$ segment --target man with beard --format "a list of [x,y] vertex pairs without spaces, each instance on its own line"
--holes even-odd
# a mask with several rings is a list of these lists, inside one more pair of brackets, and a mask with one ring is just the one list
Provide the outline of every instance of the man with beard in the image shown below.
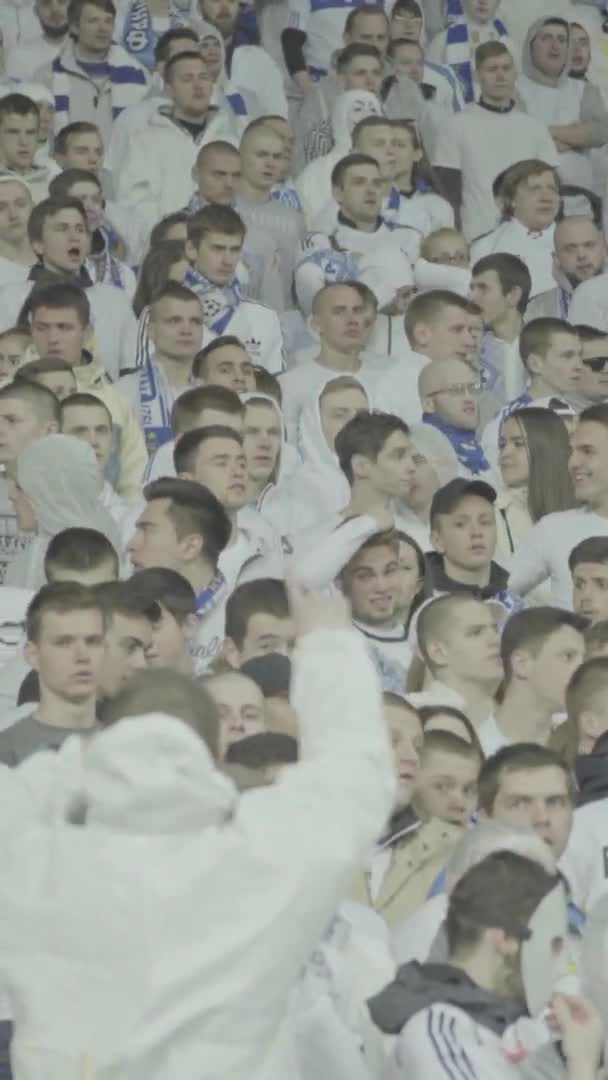
[[68,0],[34,0],[33,12],[39,24],[40,33],[38,37],[32,38],[27,37],[8,53],[6,60],[6,75],[10,80],[21,81],[31,77],[32,72],[54,60],[67,38],[68,32]]
[[386,1077],[418,1080],[422,1078],[491,1077],[496,1080],[521,1077],[520,1064],[527,1058],[531,1048],[526,1042],[526,1029],[517,1022],[528,1015],[537,1016],[551,1002],[553,1019],[560,1038],[565,1061],[563,1075],[571,1080],[591,1080],[595,1077],[602,1044],[601,1023],[591,1004],[581,998],[554,992],[560,978],[567,970],[567,895],[563,881],[536,862],[512,851],[494,852],[464,874],[451,893],[446,924],[449,954],[447,964],[410,962],[399,969],[395,980],[369,1002],[372,1018],[384,1034],[400,1035]]
[[[585,289],[580,295],[577,290],[580,285],[599,276],[605,291],[606,279],[603,273],[606,256],[605,241],[600,231],[590,217],[572,216],[564,219],[556,225],[554,236],[553,272],[556,282],[556,287],[535,297],[528,305],[525,317],[527,321],[543,316],[555,317],[581,323],[599,324],[587,315],[589,300],[584,301]],[[591,296],[595,295],[598,286],[593,284]],[[574,296],[576,290],[576,302]]]

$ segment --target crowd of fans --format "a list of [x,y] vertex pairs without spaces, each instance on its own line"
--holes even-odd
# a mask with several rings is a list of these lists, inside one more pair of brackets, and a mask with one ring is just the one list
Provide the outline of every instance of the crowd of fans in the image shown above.
[[0,5],[0,943],[0,1080],[597,1080],[608,1073],[608,2],[603,0],[134,0],[4,0]]

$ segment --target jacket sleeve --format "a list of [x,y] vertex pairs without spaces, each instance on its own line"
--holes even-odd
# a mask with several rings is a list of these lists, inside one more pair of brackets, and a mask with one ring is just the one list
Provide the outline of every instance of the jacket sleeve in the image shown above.
[[423,1076],[439,1080],[511,1080],[520,1073],[508,1060],[497,1035],[475,1024],[464,1011],[437,1004],[418,1012],[406,1025],[395,1048],[393,1060],[385,1074],[386,1080],[402,1080],[406,1077],[416,1080]]
[[296,537],[296,553],[291,563],[291,572],[298,583],[309,589],[321,589],[333,584],[336,577],[365,541],[378,531],[378,526],[372,515],[362,515],[354,518],[340,525],[322,540],[315,543],[312,547],[306,544],[306,532]]
[[267,988],[272,995],[284,993],[324,930],[340,902],[348,896],[354,876],[389,817],[395,798],[395,779],[391,748],[383,719],[380,686],[363,642],[353,629],[312,631],[300,639],[294,655],[291,700],[298,714],[300,734],[300,763],[284,771],[276,786],[247,793],[241,799],[234,822],[248,856],[271,863],[272,873],[265,896],[256,898],[260,916],[258,962],[266,965],[276,985]]
[[118,494],[131,501],[141,495],[142,481],[148,462],[148,457],[142,430],[132,409],[125,400],[124,416],[122,423],[120,453],[120,467],[118,485]]
[[161,186],[164,178],[158,168],[158,162],[152,161],[146,152],[149,140],[146,133],[138,133],[131,138],[128,152],[122,164],[117,170],[115,177],[116,199],[125,209],[134,210],[148,233],[161,217]]
[[581,101],[580,120],[591,124],[591,140],[589,146],[594,147],[600,147],[608,142],[608,113],[600,92],[597,87],[586,81]]
[[550,571],[545,554],[547,548],[544,525],[547,519],[545,517],[535,524],[526,537],[525,544],[520,546],[513,559],[508,584],[510,590],[524,596],[532,589],[546,580],[549,575]]
[[276,376],[284,372],[286,367],[285,360],[284,343],[280,321],[278,315],[270,309],[266,309],[266,313],[268,320],[268,334],[265,344],[263,360],[263,366],[267,371]]

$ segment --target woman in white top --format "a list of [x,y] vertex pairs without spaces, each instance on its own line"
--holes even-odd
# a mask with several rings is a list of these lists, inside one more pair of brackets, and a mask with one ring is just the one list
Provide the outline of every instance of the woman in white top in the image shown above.
[[[508,567],[513,555],[524,542],[532,526],[548,513],[570,509],[575,506],[574,493],[568,467],[570,448],[568,432],[561,417],[549,409],[531,407],[517,410],[504,420],[500,430],[499,443],[499,466],[504,488],[499,494],[496,503],[497,535],[496,560]],[[528,604],[550,603],[550,590],[545,584],[528,595]]]
[[395,122],[394,147],[397,154],[399,170],[394,182],[401,196],[398,217],[395,224],[406,224],[418,229],[426,236],[437,229],[454,226],[454,212],[448,201],[442,196],[439,183],[428,160],[414,123],[405,120]]

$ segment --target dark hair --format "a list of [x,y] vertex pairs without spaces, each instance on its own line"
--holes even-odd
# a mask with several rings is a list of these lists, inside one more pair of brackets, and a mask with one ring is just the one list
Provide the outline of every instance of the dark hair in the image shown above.
[[256,389],[260,394],[264,394],[274,399],[280,408],[282,407],[282,392],[281,385],[277,377],[260,366],[254,365],[254,373]]
[[38,105],[29,97],[19,92],[15,92],[0,98],[0,125],[6,116],[11,115],[18,115],[22,117],[30,115],[35,115],[38,120],[40,116],[40,111]]
[[608,657],[599,656],[586,661],[574,671],[569,681],[566,692],[566,709],[569,722],[577,725],[582,711],[592,707],[596,699],[601,696],[603,702],[608,690]]
[[361,119],[354,127],[352,133],[352,144],[354,148],[357,144],[360,137],[367,129],[371,129],[385,127],[392,128],[394,121],[382,115],[373,115],[369,115]]
[[450,959],[455,955],[466,954],[478,944],[486,930],[497,928],[504,930],[510,937],[522,941],[528,936],[528,923],[542,900],[562,880],[558,874],[550,874],[537,862],[514,852],[504,850],[492,853],[464,873],[450,894],[445,925]]
[[91,310],[89,300],[84,289],[75,282],[66,281],[64,282],[55,282],[44,285],[35,285],[25,303],[21,313],[21,317],[27,317],[30,322],[36,310],[44,307],[54,310],[69,308],[75,311],[82,326],[87,327],[91,320]]
[[419,323],[432,324],[445,307],[456,307],[468,314],[470,302],[465,298],[452,291],[435,289],[422,293],[414,297],[408,306],[405,316],[405,329],[408,340],[411,345],[415,345],[415,328]]
[[196,303],[202,315],[202,309],[201,302],[198,296],[194,291],[180,283],[169,280],[149,302],[150,321],[154,321],[155,315],[155,308],[162,300],[175,300],[184,303]]
[[[228,153],[240,158],[240,152],[238,148],[225,140],[217,139],[204,144],[199,150],[196,158],[195,167],[198,171],[204,165],[207,157],[214,152]],[[265,120],[268,118],[264,117],[261,119]]]
[[102,186],[101,182],[95,173],[79,168],[70,168],[64,170],[55,176],[51,181],[48,188],[50,197],[59,199],[63,198],[70,197],[70,189],[77,183],[81,183],[85,182],[94,184],[101,193],[102,191]]
[[71,407],[86,407],[90,408],[94,407],[103,409],[109,421],[110,429],[113,425],[113,420],[112,415],[108,406],[103,400],[93,393],[79,391],[68,395],[59,404],[61,428],[65,423],[65,412]]
[[378,301],[373,291],[363,281],[349,280],[335,282],[330,282],[322,286],[315,295],[312,302],[312,310],[313,314],[317,314],[320,308],[323,298],[333,289],[346,287],[356,292],[364,305],[368,305],[377,310],[378,306]]
[[547,606],[537,606],[517,612],[506,621],[501,635],[500,650],[505,676],[505,686],[509,685],[513,674],[512,665],[513,654],[518,650],[522,650],[537,658],[549,637],[565,626],[582,634],[588,622],[582,617],[562,608]]
[[475,748],[482,759],[485,757],[476,729],[468,717],[459,709],[452,706],[438,705],[421,705],[418,710],[424,732],[429,723],[438,716],[443,715],[449,716],[460,723],[467,732],[468,740]]
[[602,648],[608,645],[608,619],[603,619],[588,627],[585,632],[585,641],[587,654],[599,648]]
[[156,243],[153,247],[151,246],[140,267],[137,285],[132,304],[135,315],[139,316],[144,309],[160,295],[169,283],[169,274],[172,266],[186,258],[185,251],[185,242],[177,240],[164,240]]
[[232,207],[215,204],[209,204],[193,214],[188,220],[188,239],[193,246],[198,249],[204,237],[210,233],[214,232],[230,236],[237,236],[244,240],[246,227],[241,217]]
[[422,10],[420,4],[415,0],[396,0],[391,12],[391,19],[396,15],[409,13],[418,18],[422,18]]
[[573,779],[569,769],[559,754],[547,747],[531,742],[519,742],[511,745],[504,746],[486,759],[482,767],[479,778],[479,806],[490,818],[493,814],[494,806],[503,775],[525,770],[527,771],[555,767],[562,771],[566,778],[570,798],[574,803],[574,788]]
[[368,165],[379,168],[378,163],[375,158],[365,154],[356,152],[348,154],[339,160],[333,168],[331,174],[331,183],[332,187],[342,188],[345,177],[349,169],[359,166]]
[[375,59],[381,64],[382,60],[379,50],[375,46],[364,43],[350,43],[338,53],[335,63],[336,70],[341,74],[354,60],[365,57]]
[[352,460],[357,453],[374,462],[392,434],[398,431],[409,437],[409,428],[401,418],[391,414],[381,413],[361,412],[346,423],[335,438],[335,448],[340,468],[352,486],[353,481]]
[[568,467],[570,452],[569,436],[563,419],[550,409],[535,407],[516,409],[503,422],[513,419],[523,428],[526,439],[529,470],[527,503],[531,519],[535,523],[547,514],[574,508],[575,502],[574,490]]
[[544,357],[551,346],[552,338],[560,332],[577,336],[575,328],[569,323],[564,320],[553,317],[539,317],[528,322],[522,329],[519,340],[519,349],[521,358],[525,368],[529,371],[527,362],[531,354],[537,354]]
[[194,45],[198,44],[198,37],[194,30],[186,26],[177,26],[169,29],[160,35],[154,48],[154,57],[157,65],[167,60],[169,55],[170,48],[173,42],[180,39],[187,39]]
[[223,348],[228,346],[238,348],[248,356],[247,350],[241,340],[236,335],[221,335],[210,342],[195,355],[192,369],[193,375],[197,378],[206,378],[207,360],[217,349]]
[[162,478],[147,485],[143,493],[147,502],[159,499],[168,499],[170,503],[167,513],[174,526],[178,539],[192,533],[200,535],[203,539],[203,555],[215,569],[220,555],[228,543],[232,529],[231,521],[219,500],[204,486],[193,481],[180,478]]
[[157,604],[150,601],[149,597],[134,585],[132,579],[124,581],[118,580],[99,584],[93,587],[92,591],[106,619],[107,624],[111,623],[114,616],[118,614],[128,618],[141,618],[153,622],[160,618],[160,611]]
[[113,546],[104,534],[94,529],[82,527],[72,527],[57,533],[50,541],[46,550],[44,561],[44,571],[48,582],[52,582],[54,574],[59,570],[69,570],[78,573],[85,573],[97,568],[105,562],[112,562],[116,578],[118,578],[120,568],[119,557]]
[[43,585],[32,599],[27,609],[25,621],[26,635],[28,641],[37,642],[40,636],[43,614],[48,611],[62,614],[86,610],[97,610],[102,611],[95,592],[87,587],[76,582],[68,581]]
[[233,641],[237,648],[241,648],[247,633],[249,621],[255,614],[268,614],[280,619],[288,618],[289,606],[285,583],[281,580],[270,578],[260,578],[255,580],[238,585],[228,598],[226,605],[225,622],[225,635]]
[[433,730],[425,734],[421,754],[421,760],[429,753],[433,751],[438,751],[452,754],[469,759],[477,759],[481,767],[484,757],[478,742],[475,743],[446,730]]
[[573,547],[569,556],[568,565],[572,574],[577,566],[582,563],[608,563],[608,537],[600,536],[592,536],[581,541]]
[[103,714],[104,727],[111,725],[129,717],[137,717],[151,713],[161,712],[167,716],[183,722],[199,736],[214,758],[218,757],[220,720],[218,707],[203,684],[190,677],[168,669],[146,669],[138,672],[116,696],[104,703]]
[[184,433],[175,446],[173,455],[175,469],[177,474],[194,471],[199,450],[208,440],[216,438],[230,439],[242,447],[243,442],[242,436],[231,427],[216,424],[192,429]]
[[175,434],[179,434],[200,426],[198,419],[203,409],[212,409],[232,415],[242,414],[244,406],[238,395],[234,391],[222,386],[211,385],[207,386],[197,386],[185,391],[176,398],[171,411],[171,425]]
[[98,134],[101,140],[101,134],[98,126],[92,122],[86,121],[76,121],[63,126],[56,136],[54,142],[54,150],[55,154],[64,156],[67,152],[68,148],[68,143],[71,136],[83,134]]
[[489,41],[480,45],[475,49],[474,56],[474,64],[478,70],[486,61],[506,54],[511,56],[509,49],[502,42],[496,41]]
[[478,260],[471,269],[473,278],[483,273],[494,271],[497,275],[503,295],[515,288],[520,288],[521,295],[516,308],[522,316],[524,314],[529,300],[532,284],[530,273],[525,263],[517,256],[502,252],[488,255]]
[[84,6],[88,4],[107,14],[116,17],[116,9],[112,0],[70,0],[67,13],[68,23],[72,26],[79,22]]
[[40,383],[41,377],[48,374],[62,373],[71,375],[76,386],[76,379],[72,367],[59,359],[44,358],[37,360],[28,362],[22,365],[14,374],[14,381],[22,381],[45,385],[44,382]]
[[388,28],[389,20],[383,6],[376,4],[367,4],[360,8],[351,9],[348,14],[344,26],[344,35],[351,33],[357,18],[361,15],[380,15],[384,16]]
[[197,613],[197,599],[193,588],[183,575],[172,569],[164,567],[154,567],[137,571],[130,580],[143,594],[147,594],[151,601],[167,609],[181,626],[190,615]]
[[579,424],[582,422],[591,422],[600,424],[608,429],[608,404],[603,403],[590,406],[583,410],[579,416]]
[[180,62],[185,61],[191,61],[195,60],[200,61],[207,71],[207,66],[200,52],[194,49],[190,49],[178,53],[169,59],[166,63],[164,71],[164,82],[170,84],[173,78],[175,69]]
[[[415,121],[407,119],[391,119],[390,124],[393,128],[407,132],[415,151],[419,154],[418,160],[413,162],[411,177],[414,186],[427,191],[431,191],[445,198],[445,190],[437,173],[431,164]],[[406,41],[408,45],[417,43]]]
[[44,226],[48,219],[53,218],[65,210],[73,210],[77,212],[86,224],[86,215],[82,201],[72,197],[56,198],[44,199],[33,207],[27,225],[28,239],[32,242],[42,242]]
[[298,744],[296,739],[290,735],[274,732],[262,732],[236,740],[228,747],[225,756],[225,763],[236,764],[253,769],[264,769],[272,766],[292,764],[298,762]]
[[32,410],[40,422],[55,421],[59,426],[60,420],[60,404],[55,394],[43,385],[36,383],[22,381],[8,384],[0,389],[0,400],[8,400],[15,399],[26,403]]
[[151,231],[149,237],[148,250],[150,251],[161,243],[168,242],[172,242],[166,240],[166,233],[176,225],[182,224],[187,225],[189,218],[188,214],[184,211],[177,211],[166,215],[158,221]]

